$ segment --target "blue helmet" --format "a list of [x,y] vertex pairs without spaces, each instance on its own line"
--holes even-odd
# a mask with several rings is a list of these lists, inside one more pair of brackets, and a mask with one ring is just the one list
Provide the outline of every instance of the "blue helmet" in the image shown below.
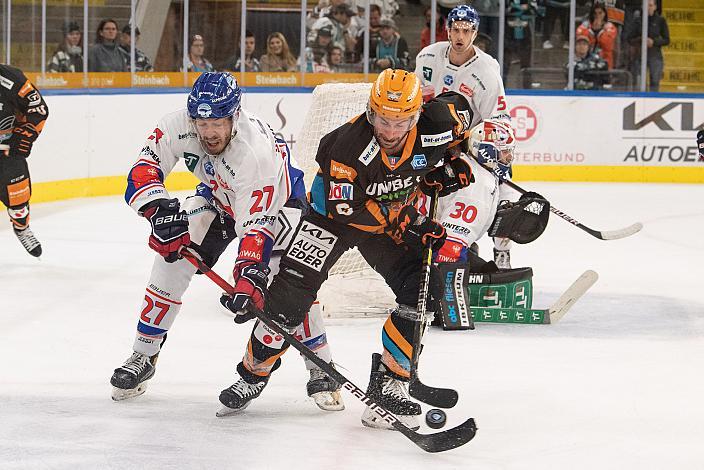
[[242,92],[234,77],[229,72],[208,72],[200,75],[195,82],[191,92],[188,97],[187,106],[189,116],[193,119],[199,118],[212,119],[231,117],[239,110],[241,101]]
[[453,22],[458,21],[466,21],[470,23],[476,31],[478,27],[480,22],[480,17],[476,10],[472,6],[464,5],[458,5],[451,10],[447,17],[447,28],[451,30]]

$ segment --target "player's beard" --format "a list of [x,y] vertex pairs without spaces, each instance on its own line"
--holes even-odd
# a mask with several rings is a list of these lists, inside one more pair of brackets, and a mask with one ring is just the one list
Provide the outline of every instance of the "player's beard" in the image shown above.
[[228,145],[230,141],[230,137],[226,138],[225,141],[219,138],[204,139],[206,138],[199,137],[199,140],[203,149],[207,154],[212,155],[218,155],[223,152]]
[[388,153],[396,153],[400,151],[403,146],[408,135],[409,131],[405,132],[402,136],[396,138],[388,139],[378,132],[375,127],[374,132],[375,138],[381,147]]

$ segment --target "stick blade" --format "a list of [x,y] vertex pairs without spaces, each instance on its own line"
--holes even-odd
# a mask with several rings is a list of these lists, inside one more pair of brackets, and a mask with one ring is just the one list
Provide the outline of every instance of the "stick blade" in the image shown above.
[[598,280],[598,274],[592,270],[587,270],[576,280],[548,310],[550,323],[555,323],[561,319],[576,302]]
[[409,389],[409,394],[416,399],[431,406],[442,408],[452,408],[457,404],[459,396],[457,391],[453,389],[443,388],[439,388],[428,386],[422,383],[418,378],[415,378],[410,380]]
[[420,434],[413,431],[409,430],[410,434],[404,433],[417,445],[426,452],[433,453],[441,452],[453,449],[461,446],[469,442],[475,437],[477,430],[474,418],[469,418],[460,425],[450,429],[431,434]]
[[628,237],[633,235],[639,232],[643,227],[643,223],[638,222],[630,226],[622,229],[610,231],[604,231],[600,232],[600,238],[603,240],[614,240]]

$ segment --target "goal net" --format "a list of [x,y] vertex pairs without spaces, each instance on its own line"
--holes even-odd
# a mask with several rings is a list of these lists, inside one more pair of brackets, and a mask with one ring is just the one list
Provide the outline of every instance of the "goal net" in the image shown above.
[[[345,252],[329,272],[330,276],[318,293],[324,316],[337,317],[366,316],[380,313],[393,306],[393,295],[381,278],[365,261],[357,249],[353,249]],[[358,115],[365,112],[371,88],[371,83],[331,83],[317,86],[312,95],[311,105],[305,118],[299,148],[295,156],[305,173],[308,188],[319,168],[315,160],[320,140],[326,134]]]

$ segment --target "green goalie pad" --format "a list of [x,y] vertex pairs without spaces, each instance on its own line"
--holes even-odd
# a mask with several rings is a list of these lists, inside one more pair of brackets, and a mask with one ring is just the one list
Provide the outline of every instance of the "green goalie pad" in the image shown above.
[[441,277],[443,290],[439,303],[440,307],[439,324],[446,330],[462,330],[475,328],[473,322],[520,323],[544,323],[544,311],[531,309],[533,300],[532,277],[533,273],[531,268],[520,268],[491,273],[466,273],[466,266],[458,263],[439,263],[437,272]]

